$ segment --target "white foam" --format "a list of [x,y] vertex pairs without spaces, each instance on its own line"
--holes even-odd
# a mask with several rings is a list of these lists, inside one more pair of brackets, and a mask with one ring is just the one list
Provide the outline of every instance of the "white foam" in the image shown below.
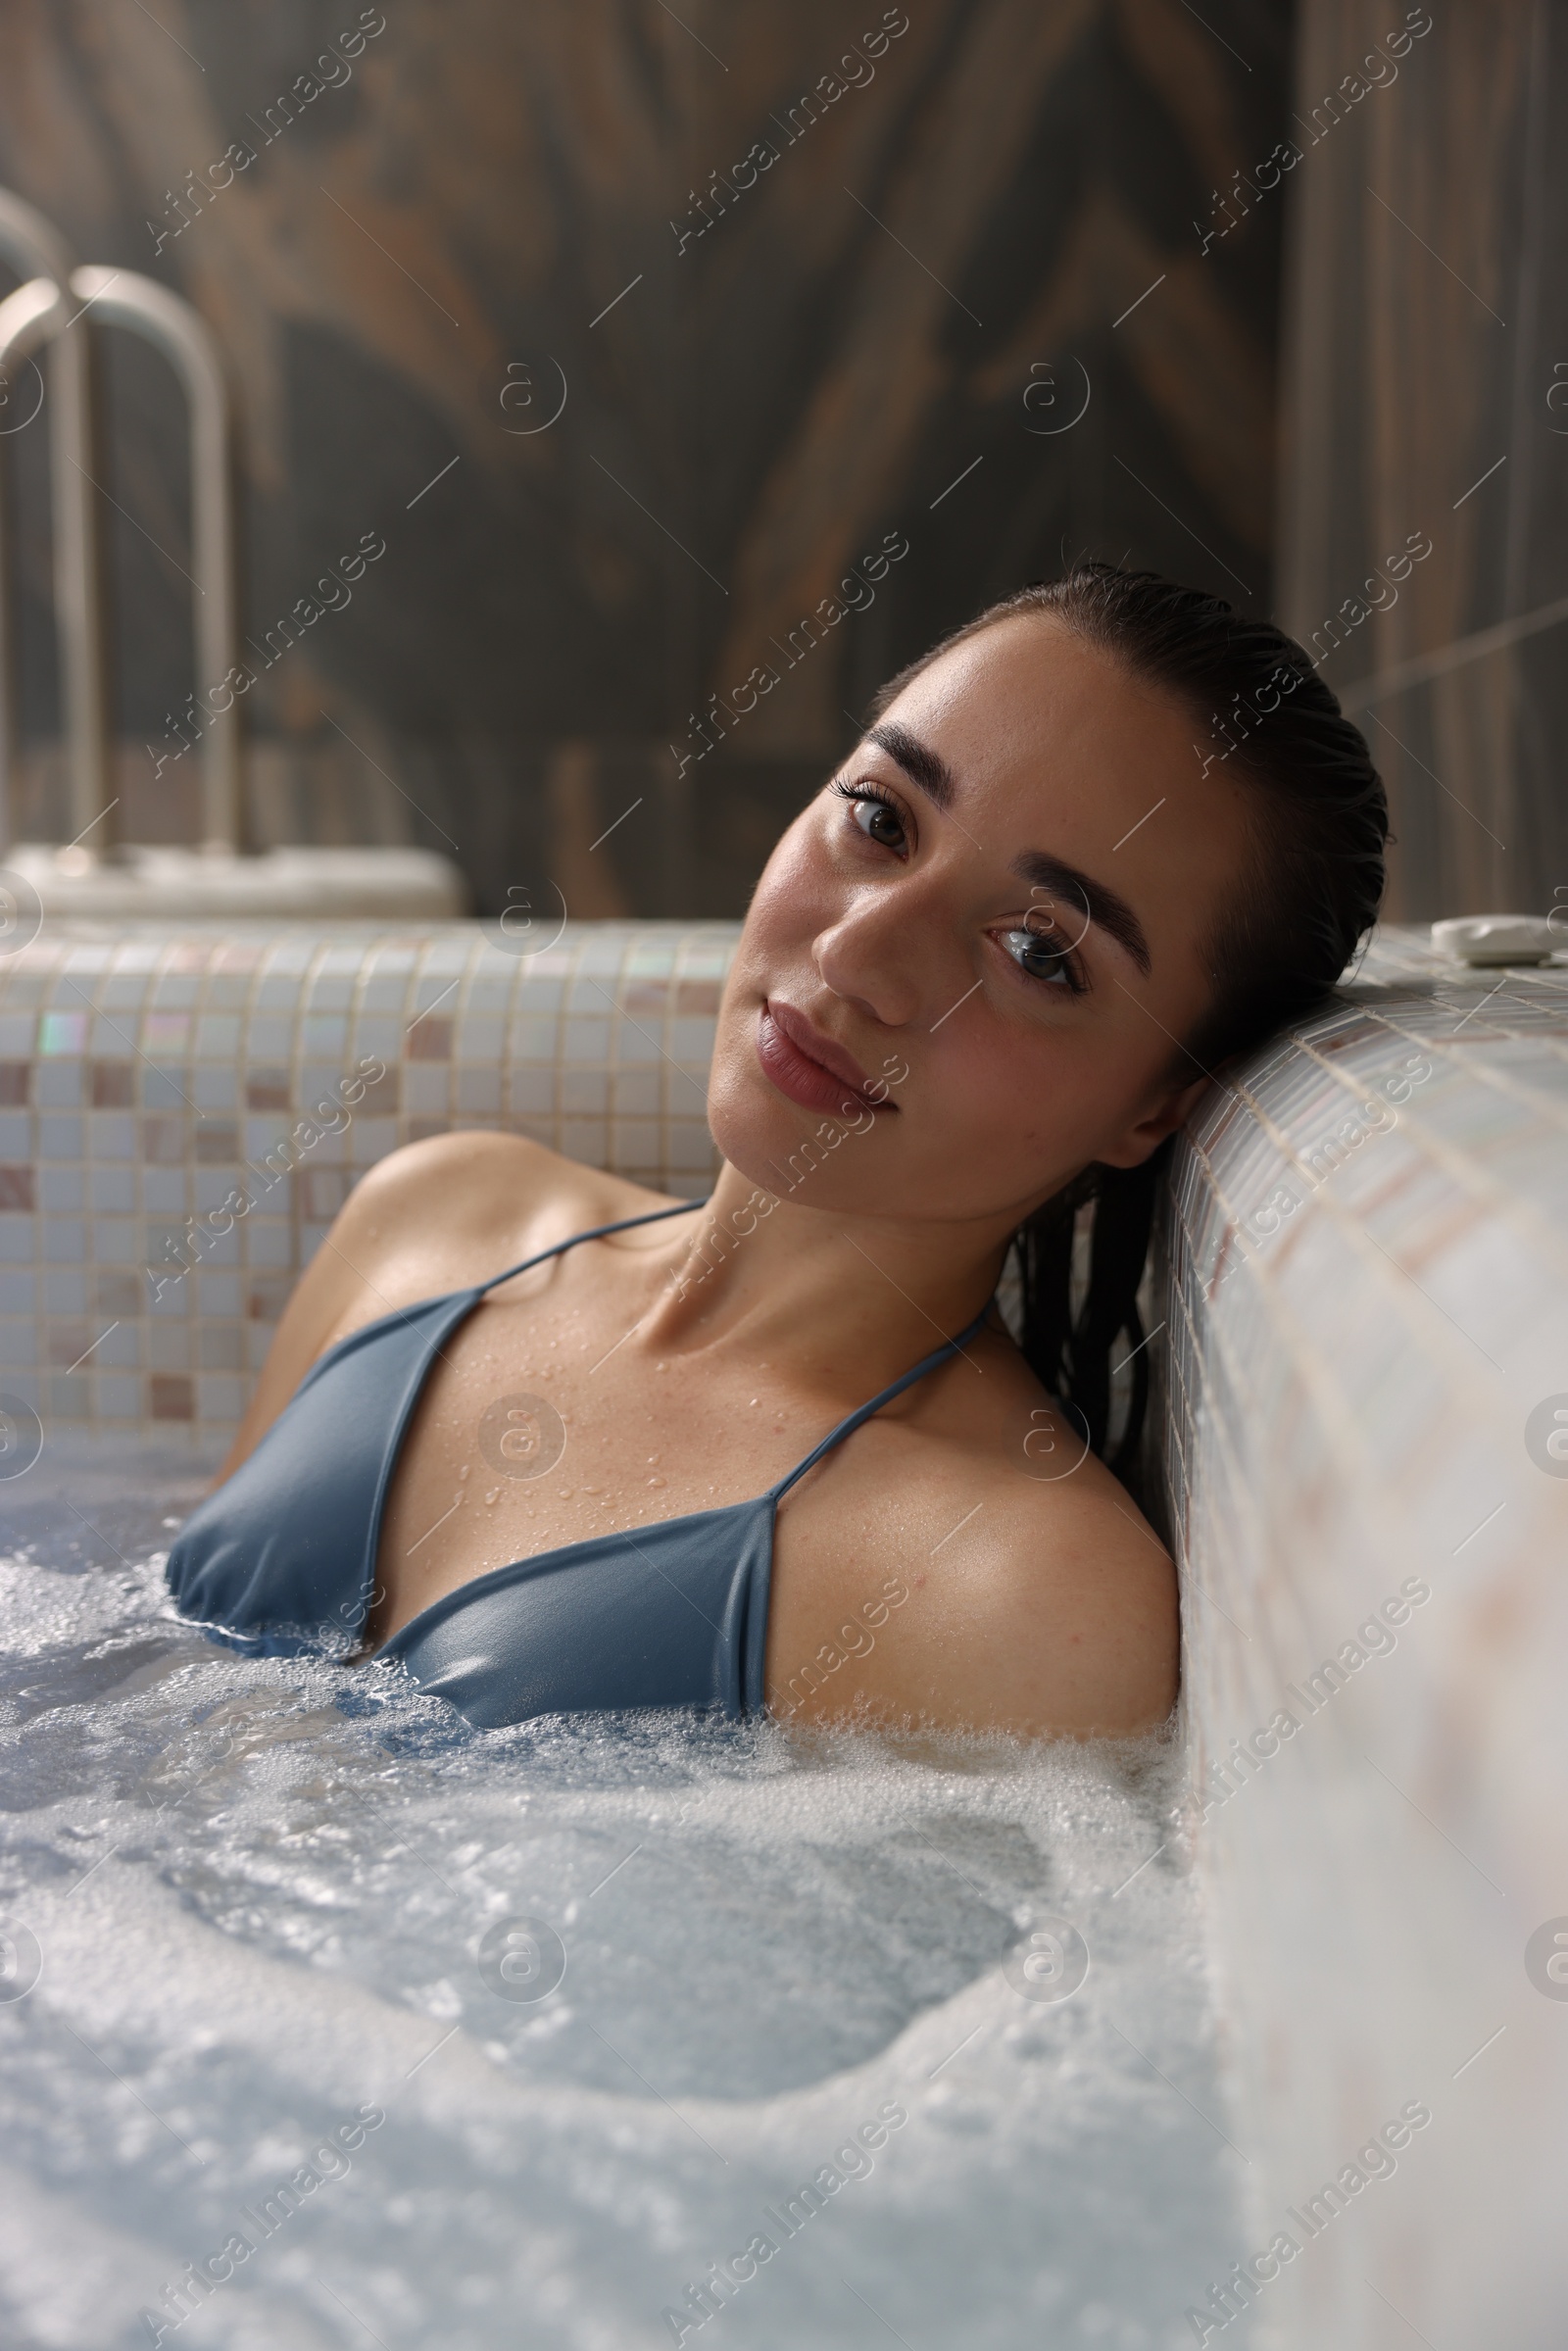
[[[153,1553],[163,1503],[122,1491],[87,1512],[110,1550],[33,1490],[26,1545],[0,1568],[8,1830],[4,1908],[38,1937],[44,1974],[26,2000],[0,2005],[0,2104],[10,2164],[34,2183],[0,2243],[11,2340],[95,2350],[151,2339],[136,2315],[364,2105],[387,2118],[205,2302],[178,2333],[199,2346],[418,2345],[420,2351],[652,2346],[675,2339],[662,2312],[760,2230],[780,2248],[701,2334],[764,2351],[906,2340],[914,2351],[1092,2343],[1129,2351],[1192,2340],[1182,2313],[1248,2244],[1213,2057],[1195,1892],[1176,1856],[1170,1758],[1076,1746],[1027,1755],[1001,1743],[922,1756],[851,1737],[802,1749],[770,1724],[732,1731],[671,1718],[537,1724],[486,1735],[376,1672],[231,1656],[172,1620]],[[522,1914],[548,1921],[567,1953],[560,1988],[531,2006],[489,1990],[474,1955],[492,1922]],[[1083,1988],[1056,2006],[1021,1998],[999,1966],[1039,1918],[1071,1918],[1092,1952]],[[766,2219],[889,2104],[909,2119],[791,2235]]]

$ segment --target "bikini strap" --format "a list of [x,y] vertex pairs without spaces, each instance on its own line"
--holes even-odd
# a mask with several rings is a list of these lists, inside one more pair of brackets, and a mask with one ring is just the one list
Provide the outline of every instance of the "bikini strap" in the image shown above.
[[958,1352],[978,1334],[990,1310],[990,1299],[969,1325],[956,1337],[949,1340],[845,1418],[768,1492],[775,1501],[782,1497],[799,1479],[866,1420],[947,1359]]
[[580,1243],[600,1238],[618,1231],[679,1215],[706,1205],[706,1198],[616,1221],[577,1233],[476,1286],[475,1295],[479,1295],[518,1274],[566,1251]]

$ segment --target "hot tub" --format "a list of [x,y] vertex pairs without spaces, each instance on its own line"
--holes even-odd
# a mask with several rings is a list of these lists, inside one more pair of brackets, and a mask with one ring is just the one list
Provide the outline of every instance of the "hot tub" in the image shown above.
[[443,2346],[872,2343],[1385,2344],[1409,2322],[1444,2350],[1506,2309],[1509,2344],[1544,2344],[1556,2287],[1542,2221],[1564,2018],[1541,1931],[1562,1907],[1560,1734],[1546,1692],[1565,1489],[1529,1414],[1567,1383],[1559,1262],[1564,979],[1552,971],[1445,981],[1409,938],[1390,937],[1324,1018],[1258,1057],[1195,1125],[1173,1186],[1161,1304],[1168,1512],[1187,1592],[1183,1742],[1024,1754],[999,1741],[908,1754],[849,1737],[803,1748],[774,1726],[587,1718],[482,1734],[372,1670],[231,1657],[172,1617],[159,1575],[171,1529],[221,1453],[287,1290],[360,1170],[398,1143],[454,1125],[506,1127],[690,1196],[711,1169],[702,1100],[729,927],[585,925],[540,945],[445,925],[163,936],[60,928],[0,964],[0,1475],[8,1814],[0,1991],[7,2200],[0,2283],[18,2343]]

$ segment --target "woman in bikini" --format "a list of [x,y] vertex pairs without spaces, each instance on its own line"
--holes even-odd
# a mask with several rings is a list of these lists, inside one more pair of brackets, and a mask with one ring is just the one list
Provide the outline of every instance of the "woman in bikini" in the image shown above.
[[[461,1132],[403,1148],[363,1178],[294,1292],[227,1465],[173,1543],[169,1578],[182,1609],[248,1648],[318,1646],[325,1625],[488,1727],[563,1710],[670,1706],[1041,1735],[1131,1735],[1162,1724],[1178,1688],[1178,1605],[1173,1562],[1115,1471],[1133,1461],[1147,1382],[1136,1299],[1164,1148],[1223,1060],[1308,1007],[1340,976],[1378,908],[1388,817],[1366,748],[1298,646],[1200,592],[1097,563],[994,606],[885,688],[868,732],[779,842],[758,885],[722,996],[708,1102],[721,1170],[706,1203],[678,1202],[513,1136]],[[1094,1200],[1088,1295],[1069,1311],[1073,1218]],[[1016,1342],[994,1299],[1010,1250],[1022,1274]],[[1113,1413],[1110,1363],[1129,1357],[1130,1396]]]

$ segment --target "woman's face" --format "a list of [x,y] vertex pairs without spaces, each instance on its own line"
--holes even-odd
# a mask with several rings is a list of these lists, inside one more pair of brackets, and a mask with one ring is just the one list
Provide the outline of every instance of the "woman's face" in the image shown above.
[[1136,1165],[1183,1116],[1203,1082],[1188,1064],[1172,1079],[1174,1050],[1211,999],[1200,949],[1226,901],[1244,886],[1248,788],[1200,769],[1185,710],[1048,614],[1005,619],[943,656],[912,681],[775,848],[756,892],[724,994],[710,1091],[710,1122],[724,1157],[760,1187],[823,1208],[905,1219],[1015,1223],[1091,1161]]

